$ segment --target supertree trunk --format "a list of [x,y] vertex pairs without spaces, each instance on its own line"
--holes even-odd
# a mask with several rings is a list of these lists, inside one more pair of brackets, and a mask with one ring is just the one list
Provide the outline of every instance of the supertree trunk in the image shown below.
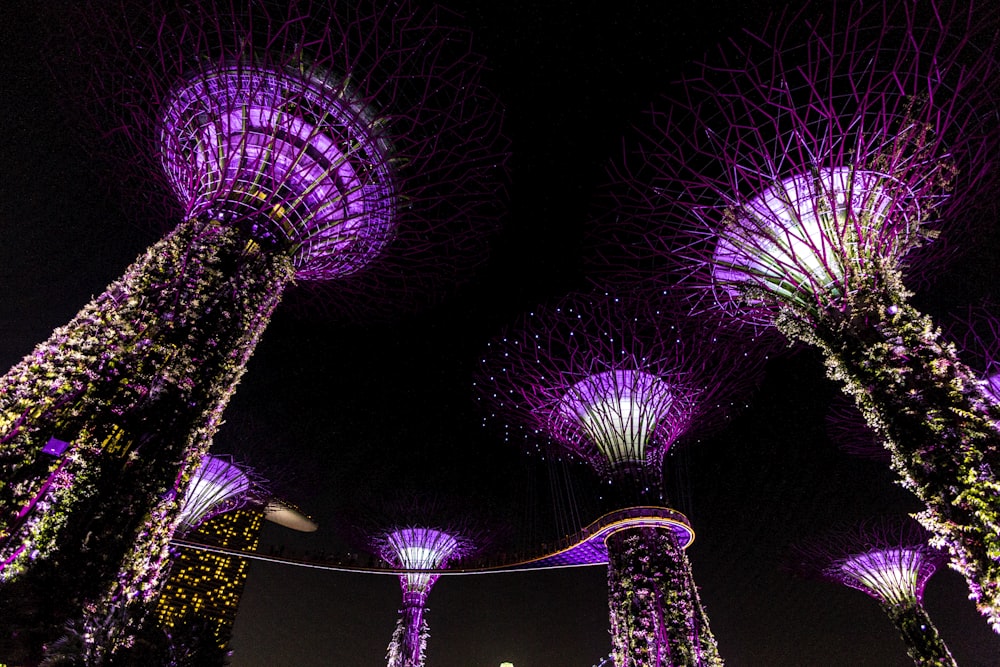
[[609,570],[609,597],[613,654],[616,667],[696,667],[719,666],[723,664],[695,585],[688,560],[671,532],[650,528],[636,528],[617,532],[608,538]]
[[66,618],[83,614],[103,616],[109,606],[146,601],[157,590],[186,484],[206,451],[232,393],[292,271],[284,252],[263,252],[256,242],[236,229],[208,221],[188,221],[152,247],[124,275],[0,380],[0,582],[49,601],[43,606],[47,624],[56,632]]
[[949,551],[952,567],[965,576],[976,604],[996,631],[1000,631],[1000,487],[996,474],[1000,469],[1000,412],[983,394],[979,377],[959,361],[954,346],[942,340],[940,330],[907,302],[909,295],[893,271],[872,272],[864,287],[847,296],[847,308],[826,310],[816,321],[806,322],[789,312],[779,318],[778,325],[788,337],[815,345],[824,353],[828,376],[844,385],[871,426],[881,434],[902,484],[923,501],[927,508],[916,517],[933,534],[932,545]]
[[404,601],[404,606],[400,612],[400,617],[387,652],[387,667],[423,667],[425,663],[427,641],[429,633],[428,625],[424,618],[425,607],[423,602],[416,602]]
[[923,607],[917,600],[909,604],[882,604],[883,608],[900,633],[907,649],[907,653],[918,667],[957,667],[957,664]]

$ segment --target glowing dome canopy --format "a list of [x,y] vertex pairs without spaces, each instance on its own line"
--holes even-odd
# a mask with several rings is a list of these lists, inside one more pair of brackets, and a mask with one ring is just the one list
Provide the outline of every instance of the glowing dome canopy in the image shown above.
[[192,478],[185,493],[180,512],[180,522],[176,532],[180,535],[188,532],[210,517],[233,508],[244,500],[252,486],[252,482],[244,470],[232,463],[211,455],[206,455]]
[[644,371],[614,370],[592,375],[576,383],[562,398],[554,416],[574,423],[585,435],[587,441],[593,443],[607,459],[612,468],[630,464],[643,464],[646,460],[646,449],[652,438],[658,423],[670,410],[672,398],[669,386],[656,375]]
[[844,261],[861,264],[865,261],[864,247],[880,243],[886,215],[899,210],[885,188],[886,178],[874,172],[841,167],[794,175],[767,189],[737,210],[735,224],[722,232],[712,258],[712,273],[717,287],[729,297],[738,296],[741,286],[759,287],[783,299],[829,291],[839,295],[845,271]]
[[162,164],[189,217],[203,216],[244,227],[262,245],[293,246],[298,279],[332,279],[356,272],[378,255],[394,234],[396,189],[390,164],[391,148],[374,113],[356,102],[347,83],[314,71],[271,70],[243,63],[201,71],[174,90],[161,113],[160,135]]
[[[436,529],[417,527],[395,529],[384,536],[385,547],[381,550],[381,557],[396,567],[407,569],[440,569],[445,567],[451,557],[460,555],[461,549],[459,538],[450,534]],[[400,579],[405,591],[425,595],[438,577],[429,573],[412,572],[403,574]]]
[[923,547],[914,548],[896,547],[847,556],[835,562],[832,567],[844,583],[890,604],[912,603],[920,599],[925,582],[935,570],[935,566],[929,564]]
[[1000,403],[1000,373],[996,373],[987,377],[984,383],[984,389],[986,396],[996,403]]

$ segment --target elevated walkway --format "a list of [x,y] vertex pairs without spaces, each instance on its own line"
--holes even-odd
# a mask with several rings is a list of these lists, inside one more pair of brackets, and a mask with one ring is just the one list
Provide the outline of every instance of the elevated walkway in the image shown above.
[[694,541],[694,533],[687,518],[680,512],[665,507],[641,506],[614,511],[604,515],[575,534],[563,538],[553,545],[543,544],[539,554],[530,556],[493,556],[489,561],[441,570],[413,570],[395,569],[383,564],[362,565],[351,559],[313,555],[300,557],[224,548],[182,539],[171,541],[174,546],[205,551],[255,560],[332,571],[395,575],[407,573],[430,573],[443,576],[498,573],[589,566],[607,564],[608,558],[606,539],[614,533],[633,528],[656,528],[672,531],[684,549]]

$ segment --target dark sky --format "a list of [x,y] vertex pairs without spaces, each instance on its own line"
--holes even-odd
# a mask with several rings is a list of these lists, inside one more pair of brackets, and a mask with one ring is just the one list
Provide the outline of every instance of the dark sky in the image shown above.
[[[770,4],[711,0],[694,3],[514,2],[444,4],[462,12],[491,68],[486,79],[504,101],[513,147],[511,201],[503,232],[482,275],[442,306],[394,325],[346,327],[302,313],[279,312],[251,362],[217,439],[218,450],[235,452],[278,480],[284,492],[320,522],[320,532],[302,537],[272,526],[264,532],[264,550],[277,543],[304,550],[345,548],[336,526],[352,520],[360,500],[399,487],[472,495],[524,522],[511,528],[513,542],[534,540],[552,518],[548,469],[512,450],[480,427],[471,392],[471,370],[485,341],[522,310],[584,284],[581,237],[591,195],[629,123],[685,66],[715,44],[763,23]],[[746,412],[718,435],[678,452],[674,464],[685,472],[679,501],[698,534],[689,554],[723,656],[730,667],[871,666],[909,665],[902,644],[874,602],[857,591],[792,577],[780,568],[789,544],[829,529],[840,521],[919,508],[881,463],[847,457],[825,436],[824,415],[837,389],[824,378],[817,355],[805,350],[770,362],[766,379]],[[27,1],[15,4],[0,33],[0,368],[11,366],[115,277],[156,235],[148,221],[135,220],[106,166],[89,159],[73,138],[73,103],[60,101],[46,69]],[[439,667],[496,667],[504,659],[519,667],[589,667],[610,651],[604,567],[547,572],[441,578],[430,597],[429,664]],[[393,577],[319,572],[269,564],[253,564],[235,631],[233,664],[238,667],[368,667],[382,663],[400,599]],[[1000,640],[974,610],[959,574],[943,570],[929,583],[925,602],[943,637],[964,667],[1000,666]],[[988,242],[917,301],[940,317],[983,293],[994,246]],[[575,492],[593,491],[581,474]]]

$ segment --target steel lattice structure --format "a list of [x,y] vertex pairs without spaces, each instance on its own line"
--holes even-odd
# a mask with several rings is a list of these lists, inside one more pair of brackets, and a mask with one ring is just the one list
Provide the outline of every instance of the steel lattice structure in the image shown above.
[[179,522],[175,535],[182,536],[194,529],[203,522],[218,514],[239,508],[256,496],[260,497],[262,493],[258,480],[253,479],[251,470],[233,463],[230,457],[206,455],[192,477],[186,489],[179,513]]
[[[476,389],[485,413],[484,422],[501,421],[508,433],[519,428],[528,442],[538,448],[554,448],[586,460],[607,483],[631,488],[637,498],[651,497],[661,505],[663,463],[666,452],[680,438],[719,424],[755,378],[761,359],[747,353],[710,319],[675,315],[681,304],[665,296],[658,309],[655,299],[625,296],[571,294],[556,304],[533,311],[491,342],[477,372]],[[692,537],[685,521],[672,529],[643,528],[623,530],[607,537],[609,565],[609,599],[615,663],[626,666],[681,664],[706,665],[722,663],[682,547]]]
[[[829,377],[840,382],[889,449],[901,482],[926,504],[920,520],[934,535],[934,544],[950,551],[952,567],[963,574],[982,613],[1000,632],[1000,477],[1000,416],[978,380],[928,318],[912,306],[904,282],[929,276],[949,247],[957,247],[984,209],[995,178],[1000,132],[997,116],[996,12],[986,4],[900,1],[882,4],[840,2],[825,17],[806,12],[783,14],[743,44],[725,45],[681,84],[681,92],[648,115],[649,125],[614,173],[621,236],[635,241],[621,246],[646,255],[611,268],[635,279],[633,267],[666,262],[703,293],[705,306],[758,326],[775,325],[789,340],[811,344],[823,352]],[[608,248],[605,259],[620,259],[619,245]]]
[[[448,17],[403,2],[249,4],[245,6],[195,2],[173,11],[157,2],[89,5],[67,15],[79,52],[103,58],[87,64],[97,119],[110,120],[107,143],[131,148],[135,157],[122,174],[127,183],[137,163],[163,170],[182,221],[74,318],[0,379],[0,580],[44,599],[37,612],[53,632],[85,608],[100,616],[102,606],[145,603],[156,593],[187,485],[208,447],[224,410],[280,297],[291,281],[343,281],[338,295],[373,304],[384,295],[374,287],[400,281],[400,296],[420,287],[409,280],[465,264],[479,234],[493,230],[506,149],[496,101],[477,84],[483,60],[471,51],[469,33],[448,26]],[[164,220],[167,208],[150,207]],[[151,179],[140,192],[156,191]]]
[[927,533],[914,523],[883,519],[833,533],[797,548],[798,571],[856,589],[875,599],[900,633],[910,656],[918,666],[935,667],[953,667],[957,664],[923,607],[923,594],[926,583],[946,560],[946,556],[926,543]]

